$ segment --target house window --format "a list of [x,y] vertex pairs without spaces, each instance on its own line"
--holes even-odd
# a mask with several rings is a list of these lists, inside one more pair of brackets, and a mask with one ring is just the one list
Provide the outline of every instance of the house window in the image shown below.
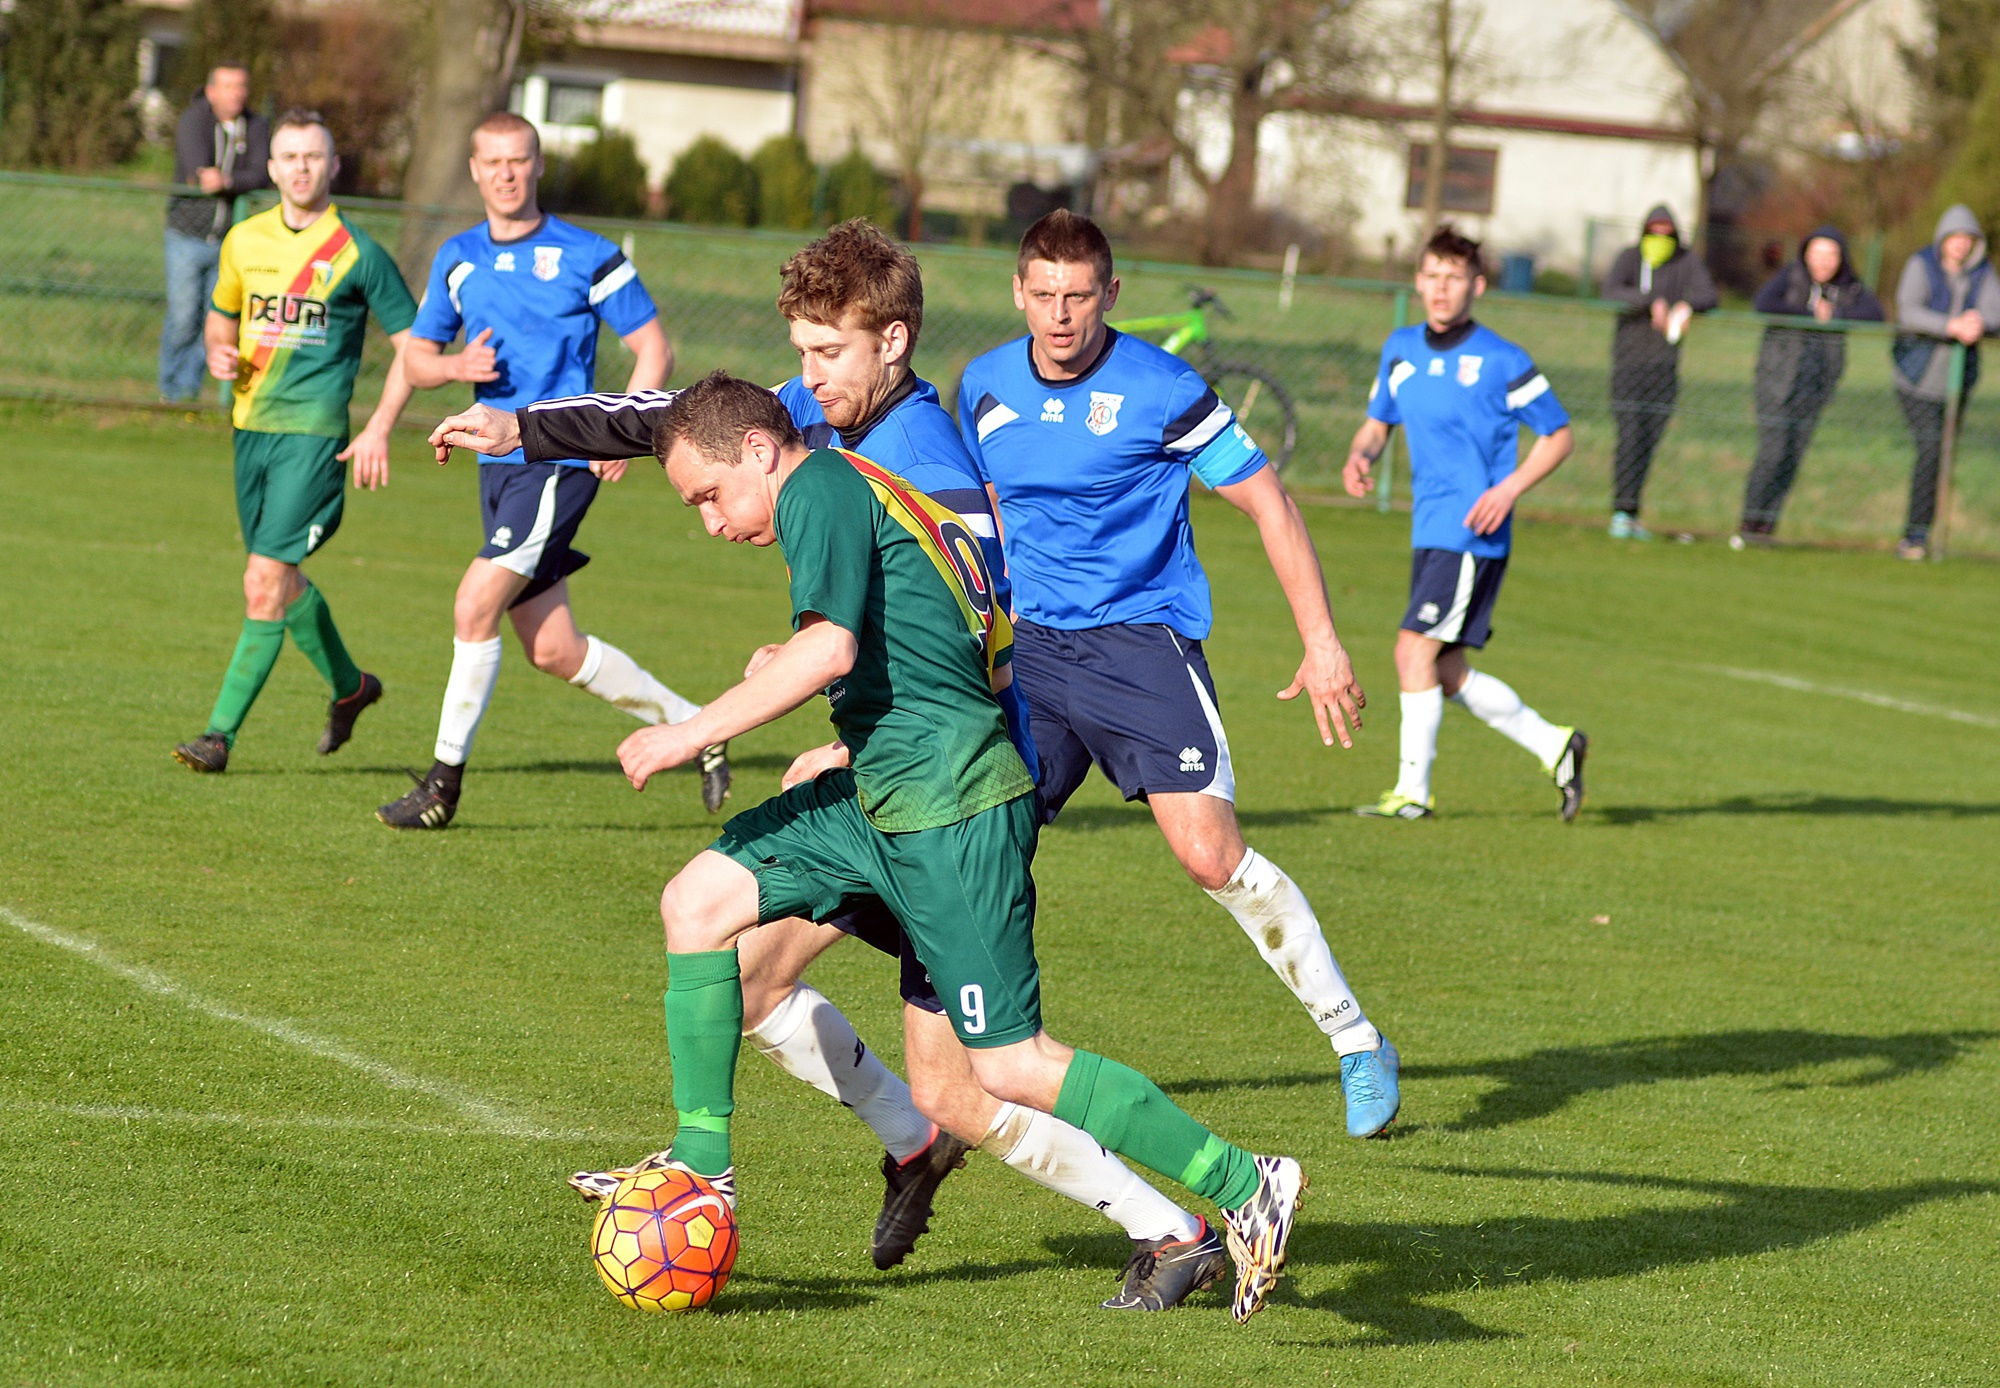
[[[1498,150],[1448,146],[1441,208],[1448,211],[1487,214],[1493,212]],[[1425,202],[1429,152],[1429,144],[1414,142],[1409,145],[1406,208],[1421,209]]]
[[546,120],[550,125],[601,125],[603,85],[550,79],[547,86],[546,105]]

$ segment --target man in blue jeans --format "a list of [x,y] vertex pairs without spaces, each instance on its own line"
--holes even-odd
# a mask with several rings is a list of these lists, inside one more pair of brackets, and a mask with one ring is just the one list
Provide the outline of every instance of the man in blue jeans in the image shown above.
[[168,402],[192,401],[199,396],[206,374],[203,326],[217,274],[222,239],[232,223],[234,201],[237,195],[268,186],[269,126],[264,117],[248,111],[249,72],[240,62],[220,62],[211,70],[203,90],[182,114],[176,130],[174,182],[201,190],[201,195],[174,196],[169,200],[164,241],[167,306],[160,341],[158,383],[161,400]]

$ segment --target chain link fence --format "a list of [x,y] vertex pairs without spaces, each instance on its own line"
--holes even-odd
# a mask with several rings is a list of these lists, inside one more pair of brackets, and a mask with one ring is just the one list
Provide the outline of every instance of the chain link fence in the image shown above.
[[[0,395],[105,404],[155,405],[165,187],[0,172]],[[1297,446],[1286,475],[1300,491],[1336,496],[1348,442],[1360,421],[1384,335],[1417,312],[1407,289],[1378,283],[1141,263],[1121,266],[1124,290],[1113,319],[1184,312],[1196,283],[1219,295],[1229,317],[1210,312],[1214,358],[1257,366],[1282,385],[1296,409]],[[679,357],[678,379],[718,366],[774,383],[797,370],[774,306],[778,264],[802,240],[799,234],[694,229],[655,222],[589,222],[626,246],[660,305]],[[1680,354],[1678,388],[1644,493],[1643,521],[1656,532],[1723,535],[1736,530],[1760,437],[1756,360],[1768,324],[1754,314],[1718,311],[1692,323]],[[1845,371],[1823,406],[1777,530],[1783,538],[1884,547],[1900,535],[1915,449],[1890,372],[1890,328],[1858,324],[1846,332]],[[1600,519],[1609,515],[1615,435],[1609,351],[1616,307],[1580,298],[1492,293],[1477,308],[1479,319],[1531,351],[1574,418],[1578,446],[1570,461],[1527,499],[1533,513]],[[917,364],[952,403],[959,374],[970,357],[1023,331],[1008,290],[1012,256],[1005,250],[922,245],[927,304]],[[1973,395],[1954,440],[1951,495],[1938,523],[1955,552],[2000,556],[2000,405]],[[395,247],[406,210],[397,204],[346,199],[342,207],[386,246]],[[357,409],[371,406],[388,360],[386,341],[374,335],[357,392]],[[457,407],[457,397],[443,390],[416,400],[406,418],[427,421]],[[623,348],[609,339],[600,357],[600,385],[622,386]],[[1392,487],[1363,504],[1395,505],[1406,498],[1405,479],[1392,454]]]

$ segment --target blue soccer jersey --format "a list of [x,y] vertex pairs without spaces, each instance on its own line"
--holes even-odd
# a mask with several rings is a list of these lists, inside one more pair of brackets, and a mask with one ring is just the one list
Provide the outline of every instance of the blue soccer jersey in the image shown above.
[[1188,502],[1190,474],[1214,488],[1243,481],[1267,465],[1265,457],[1194,368],[1151,343],[1113,330],[1095,364],[1075,379],[1049,382],[1035,370],[1026,336],[995,349],[970,362],[960,383],[958,425],[980,475],[997,493],[1007,562],[1019,616],[1043,626],[1072,630],[1119,624],[1159,623],[1197,641],[1210,633],[1212,609],[1207,580],[1195,554]]
[[1396,329],[1387,339],[1368,401],[1368,416],[1385,424],[1407,427],[1413,504],[1413,547],[1468,553],[1481,558],[1500,558],[1509,552],[1512,516],[1490,535],[1476,535],[1464,521],[1481,494],[1516,470],[1521,426],[1546,437],[1570,422],[1551,387],[1525,350],[1481,325],[1470,321],[1440,335],[1421,324]]
[[[490,328],[488,344],[497,354],[498,379],[474,386],[476,401],[513,412],[532,402],[592,392],[600,321],[623,338],[654,320],[658,311],[629,261],[612,241],[547,214],[531,234],[513,241],[496,241],[484,222],[449,239],[437,252],[411,334],[446,346],[462,333],[468,342]],[[519,450],[481,463],[521,463]]]

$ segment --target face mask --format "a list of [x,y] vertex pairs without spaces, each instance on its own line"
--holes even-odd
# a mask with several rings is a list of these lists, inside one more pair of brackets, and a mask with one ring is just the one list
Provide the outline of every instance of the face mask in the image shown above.
[[1656,268],[1662,265],[1674,255],[1678,243],[1676,235],[1647,233],[1642,235],[1639,245],[1641,256],[1645,263]]

